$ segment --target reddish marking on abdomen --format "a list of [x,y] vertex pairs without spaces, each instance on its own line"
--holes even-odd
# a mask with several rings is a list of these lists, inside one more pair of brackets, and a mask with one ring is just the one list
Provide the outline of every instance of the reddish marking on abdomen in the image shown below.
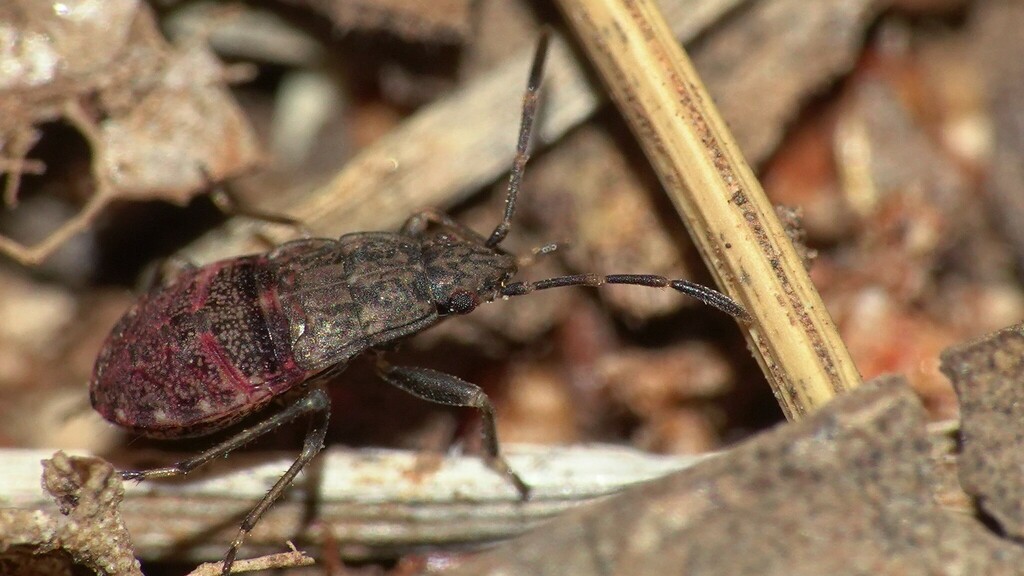
[[210,265],[199,270],[193,281],[195,289],[190,302],[192,312],[196,313],[205,305],[209,295],[209,289],[212,282],[223,267],[224,266]]
[[272,342],[275,354],[275,361],[280,370],[274,376],[283,375],[289,380],[301,372],[293,356],[292,351],[287,320],[276,289],[272,287],[264,287],[259,296],[259,302],[263,318],[268,330],[268,335]]
[[[287,343],[278,342],[278,332],[274,329],[280,325],[283,329],[283,334],[288,335],[288,330],[287,326],[283,321],[285,316],[275,290],[272,288],[263,288],[259,295],[259,303],[262,316],[265,324],[268,328],[268,335],[272,342],[276,353],[280,354],[282,344],[286,345],[284,350],[291,350]],[[290,354],[285,354],[285,357],[290,357]],[[280,355],[275,359],[280,361]]]
[[199,335],[199,340],[201,351],[208,361],[216,367],[223,380],[230,382],[235,389],[249,396],[253,395],[254,388],[246,376],[237,369],[224,352],[222,347],[213,335],[207,331]]

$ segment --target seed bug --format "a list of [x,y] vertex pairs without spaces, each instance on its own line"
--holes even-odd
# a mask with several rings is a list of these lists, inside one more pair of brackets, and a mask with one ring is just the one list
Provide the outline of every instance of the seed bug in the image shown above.
[[378,353],[377,371],[381,379],[429,402],[479,409],[482,419],[484,457],[489,466],[506,478],[524,500],[530,489],[502,458],[496,433],[493,407],[481,388],[453,376],[427,369],[389,365],[381,350],[450,316],[470,313],[481,303],[557,287],[623,284],[674,289],[739,318],[747,313],[726,295],[695,283],[645,274],[580,274],[535,281],[512,281],[517,271],[517,258],[499,247],[509,231],[526,162],[547,45],[546,33],[538,42],[524,98],[518,140],[501,221],[487,239],[440,212],[429,210],[411,216],[399,232],[366,232],[346,234],[338,239],[308,238],[286,242],[267,253],[224,260],[201,267],[186,267],[139,299],[113,328],[97,359],[90,385],[91,405],[109,421],[151,438],[201,436],[220,430],[262,409],[273,399],[293,390],[302,394],[282,410],[193,457],[163,468],[122,472],[123,478],[138,480],[183,475],[303,415],[311,420],[300,455],[244,520],[224,559],[222,571],[227,574],[246,535],[310,460],[323,448],[331,402],[319,377],[342,369],[352,357],[365,352]]

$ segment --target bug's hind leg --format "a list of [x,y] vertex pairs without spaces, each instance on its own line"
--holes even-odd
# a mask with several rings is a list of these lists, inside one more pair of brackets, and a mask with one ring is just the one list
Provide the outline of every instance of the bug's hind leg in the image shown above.
[[139,481],[148,479],[184,475],[210,461],[219,458],[288,422],[307,414],[312,415],[301,453],[289,468],[245,518],[224,559],[222,574],[228,574],[238,550],[245,538],[262,516],[284,492],[298,474],[324,446],[330,411],[330,398],[321,388],[316,388],[276,414],[193,457],[162,468],[121,472],[122,479]]
[[272,416],[243,430],[219,443],[192,457],[164,467],[144,470],[128,470],[120,472],[123,479],[139,481],[184,475],[215,459],[225,456],[232,451],[247,444],[282,425],[292,421],[305,414],[317,412],[322,410],[329,412],[330,405],[329,398],[321,389],[317,388]]
[[217,186],[211,190],[210,197],[215,206],[222,212],[229,216],[238,216],[264,222],[293,228],[301,237],[309,238],[313,236],[312,232],[302,221],[286,215],[263,211],[248,206],[237,198],[234,194],[222,186]]
[[480,411],[482,419],[483,444],[487,465],[506,478],[516,489],[523,501],[529,498],[530,488],[509,466],[501,454],[496,429],[493,405],[480,387],[449,374],[423,368],[392,366],[379,359],[378,364],[378,374],[387,382],[415,396],[431,402],[453,406],[472,407]]
[[[302,238],[313,238],[312,231],[302,222],[289,216],[260,211],[247,207],[225,188],[219,186],[211,190],[210,197],[217,208],[227,216],[238,216],[277,225],[291,227]],[[138,290],[145,293],[157,286],[170,284],[184,272],[197,269],[192,262],[178,255],[171,255],[146,268],[143,273],[137,286]],[[257,238],[271,248],[278,246],[263,234],[256,232]]]

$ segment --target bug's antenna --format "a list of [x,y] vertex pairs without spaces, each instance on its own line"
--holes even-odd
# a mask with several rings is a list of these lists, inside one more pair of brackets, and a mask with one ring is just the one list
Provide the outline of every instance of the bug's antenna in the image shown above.
[[529,157],[527,152],[538,102],[538,97],[549,40],[549,34],[545,29],[540,36],[535,53],[523,102],[520,127],[515,157],[510,175],[503,218],[486,241],[485,245],[490,248],[498,246],[505,238],[509,232],[523,173]]
[[577,274],[530,282],[516,282],[505,285],[501,291],[502,296],[519,296],[546,289],[574,286],[598,287],[604,284],[620,284],[642,286],[656,288],[670,288],[700,301],[705,304],[718,309],[745,322],[751,322],[751,316],[742,306],[724,294],[708,287],[685,280],[667,278],[650,274],[616,274],[603,276],[595,274]]

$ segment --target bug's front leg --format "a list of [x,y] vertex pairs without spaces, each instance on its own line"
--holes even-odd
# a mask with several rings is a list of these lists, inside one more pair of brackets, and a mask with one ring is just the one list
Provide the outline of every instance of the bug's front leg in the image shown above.
[[522,500],[528,500],[530,493],[530,488],[509,466],[506,460],[501,456],[495,423],[494,408],[487,396],[479,386],[445,373],[423,368],[392,366],[378,358],[378,374],[387,382],[413,395],[428,401],[446,405],[477,408],[480,412],[482,419],[483,444],[487,465],[506,478],[514,486]]

